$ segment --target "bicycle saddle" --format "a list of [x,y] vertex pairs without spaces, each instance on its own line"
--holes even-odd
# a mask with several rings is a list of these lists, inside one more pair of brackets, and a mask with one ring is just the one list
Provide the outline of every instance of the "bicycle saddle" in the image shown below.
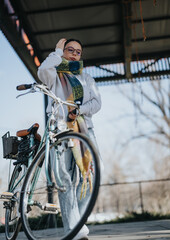
[[41,141],[41,137],[40,134],[37,133],[39,126],[39,125],[40,124],[36,123],[34,124],[28,129],[21,130],[17,131],[16,136],[20,137],[24,137],[30,134],[34,134],[35,138],[39,141]]

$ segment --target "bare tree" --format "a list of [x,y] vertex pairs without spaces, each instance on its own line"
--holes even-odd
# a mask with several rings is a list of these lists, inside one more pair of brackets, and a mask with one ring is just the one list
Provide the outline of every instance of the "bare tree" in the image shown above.
[[129,99],[133,104],[137,112],[141,117],[140,119],[148,122],[152,127],[148,129],[141,130],[134,136],[127,141],[126,144],[130,142],[135,139],[144,137],[156,143],[166,147],[170,148],[170,84],[168,84],[166,80],[155,80],[150,82],[149,92],[141,83],[134,83],[133,88],[133,94],[128,93],[122,90],[122,89],[119,85],[118,87],[121,93]]

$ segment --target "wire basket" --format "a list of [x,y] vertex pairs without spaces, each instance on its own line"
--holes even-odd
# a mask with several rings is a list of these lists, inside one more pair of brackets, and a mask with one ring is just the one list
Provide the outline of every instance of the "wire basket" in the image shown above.
[[3,148],[3,158],[14,159],[18,158],[17,157],[16,154],[18,153],[18,149],[19,141],[17,137],[11,136],[10,135],[9,131],[4,135],[2,136]]

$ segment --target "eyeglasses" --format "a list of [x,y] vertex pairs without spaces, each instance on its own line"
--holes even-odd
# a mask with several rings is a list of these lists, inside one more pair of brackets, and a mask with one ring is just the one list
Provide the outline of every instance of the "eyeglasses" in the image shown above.
[[63,49],[66,50],[70,53],[73,54],[75,51],[78,56],[81,56],[82,52],[82,51],[78,49],[74,49],[73,47],[70,47]]

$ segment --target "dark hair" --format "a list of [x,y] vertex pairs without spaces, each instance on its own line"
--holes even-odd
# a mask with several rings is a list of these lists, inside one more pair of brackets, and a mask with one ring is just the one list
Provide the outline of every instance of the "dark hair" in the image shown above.
[[65,48],[68,43],[74,41],[80,44],[80,45],[83,50],[83,45],[82,44],[79,40],[75,39],[69,39],[65,42],[64,47]]

